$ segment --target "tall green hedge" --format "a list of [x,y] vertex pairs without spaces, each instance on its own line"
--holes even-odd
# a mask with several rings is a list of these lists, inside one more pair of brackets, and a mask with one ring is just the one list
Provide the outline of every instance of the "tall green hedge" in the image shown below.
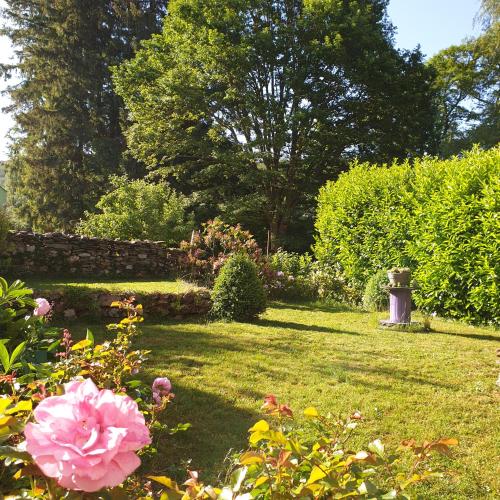
[[324,263],[339,262],[351,283],[361,288],[376,271],[397,265],[411,267],[420,288],[415,295],[416,302],[424,310],[436,312],[444,316],[464,319],[471,322],[500,324],[500,147],[487,151],[473,150],[463,155],[445,161],[432,158],[424,158],[414,162],[381,167],[365,164],[356,164],[335,182],[329,182],[320,192],[316,224],[317,236],[315,247],[316,258]]

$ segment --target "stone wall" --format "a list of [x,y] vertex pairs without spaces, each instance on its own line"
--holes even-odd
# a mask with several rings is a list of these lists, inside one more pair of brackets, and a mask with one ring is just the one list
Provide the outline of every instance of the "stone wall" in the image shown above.
[[[129,298],[131,294],[111,292],[104,290],[91,290],[81,287],[64,287],[59,290],[34,290],[34,296],[46,298],[51,304],[55,320],[85,318],[116,318],[123,317],[123,311],[111,307],[112,302],[119,301]],[[210,310],[212,304],[209,291],[205,289],[194,289],[183,293],[156,293],[134,294],[135,303],[143,305],[144,315],[147,320],[151,318],[168,318],[181,319],[188,316],[199,315],[206,315]]]
[[91,277],[104,276],[125,278],[154,276],[161,277],[178,272],[181,257],[185,254],[177,248],[168,248],[164,242],[142,241],[124,241],[96,238],[58,233],[39,234],[24,231],[16,232],[10,231],[7,238],[8,246],[6,254],[0,257],[7,257],[9,274],[24,277],[28,275],[42,276],[47,275],[73,275],[81,277]]

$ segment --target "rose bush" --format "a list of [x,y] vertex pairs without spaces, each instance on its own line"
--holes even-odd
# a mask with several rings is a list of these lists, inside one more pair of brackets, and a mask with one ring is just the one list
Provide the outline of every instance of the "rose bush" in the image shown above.
[[[112,491],[124,498],[149,495],[148,482],[133,474],[141,462],[139,454],[156,452],[152,443],[153,432],[175,432],[188,428],[186,424],[169,429],[157,419],[173,397],[171,381],[162,377],[151,387],[132,377],[138,374],[147,356],[147,351],[133,349],[133,341],[140,333],[137,326],[142,320],[142,307],[132,299],[112,304],[126,315],[119,323],[106,326],[112,338],[97,345],[90,330],[83,340],[75,341],[68,330],[50,328],[50,304],[44,299],[30,299],[31,291],[16,281],[12,293],[3,293],[10,307],[18,307],[23,313],[23,333],[28,337],[9,352],[10,339],[0,340],[0,356],[5,374],[0,377],[0,478],[0,491],[17,497],[36,498],[63,498],[72,490],[84,492]],[[50,356],[34,356],[46,342],[50,341]],[[59,338],[55,341],[51,338],[55,330]]]
[[36,306],[33,312],[34,316],[43,316],[47,315],[50,311],[51,310],[51,306],[49,302],[44,298],[37,298],[36,300],[35,298]]
[[164,398],[171,396],[172,385],[169,379],[165,377],[160,377],[155,379],[152,385],[152,391],[153,399],[157,405],[161,405]]

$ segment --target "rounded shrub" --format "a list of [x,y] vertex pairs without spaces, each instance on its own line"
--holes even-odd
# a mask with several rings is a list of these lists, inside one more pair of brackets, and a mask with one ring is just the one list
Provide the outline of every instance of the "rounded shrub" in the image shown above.
[[363,307],[368,310],[382,311],[387,309],[389,300],[388,291],[386,287],[389,283],[388,275],[386,270],[379,270],[370,277],[366,285],[363,297]]
[[249,320],[256,317],[266,309],[266,295],[263,285],[258,276],[258,270],[254,262],[244,253],[238,253],[229,258],[223,266],[219,274],[216,279],[212,294],[212,298],[213,304],[211,314],[215,319],[234,320]]
[[161,240],[170,245],[175,245],[188,236],[192,227],[192,221],[187,212],[188,198],[178,193],[165,182],[152,183],[142,179],[130,180],[125,177],[112,176],[110,180],[111,184],[111,190],[102,196],[96,205],[97,213],[86,212],[76,229],[79,234],[101,238],[106,238],[128,240]]

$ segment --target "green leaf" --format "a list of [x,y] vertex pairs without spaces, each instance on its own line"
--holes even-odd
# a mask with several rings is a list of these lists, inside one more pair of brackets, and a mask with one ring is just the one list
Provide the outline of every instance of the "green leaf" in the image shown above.
[[383,444],[380,439],[376,439],[368,445],[368,449],[372,452],[381,457],[385,457],[385,449]]
[[95,342],[94,340],[94,336],[91,330],[87,329],[86,332],[86,339],[90,341],[91,343],[89,345],[93,346]]
[[15,362],[17,358],[21,355],[24,350],[26,345],[26,341],[25,341],[21,343],[15,348],[10,357],[10,365],[12,366]]
[[363,495],[367,495],[371,497],[375,495],[379,492],[378,488],[371,482],[367,480],[366,480],[359,486],[358,491],[359,493]]
[[239,491],[244,480],[246,476],[248,469],[246,466],[240,468],[233,472],[231,476],[231,481],[232,489],[235,493]]
[[9,354],[4,344],[0,342],[0,361],[2,364],[4,371],[4,373],[7,373],[10,367],[9,356]]
[[0,447],[0,457],[6,457],[10,458],[23,460],[28,462],[32,460],[30,454],[26,452],[18,450],[17,448],[10,446],[4,445]]
[[47,352],[52,352],[60,345],[61,341],[61,339],[58,339],[49,345],[47,349]]

